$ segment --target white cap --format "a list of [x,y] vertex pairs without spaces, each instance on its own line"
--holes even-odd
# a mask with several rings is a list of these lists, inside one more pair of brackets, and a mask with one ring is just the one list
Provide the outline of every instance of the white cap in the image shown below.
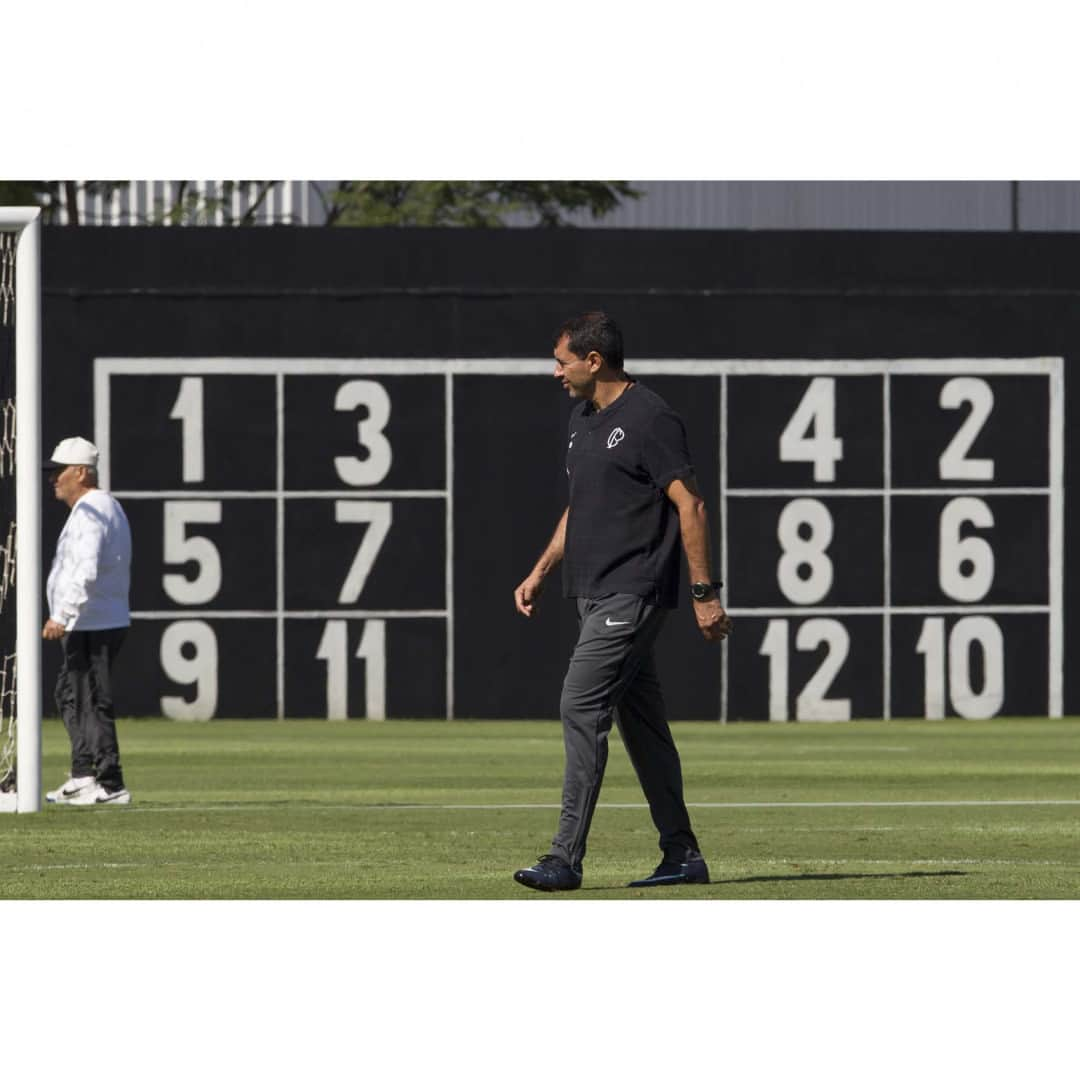
[[96,446],[84,438],[77,436],[61,440],[55,448],[51,456],[51,460],[45,463],[45,469],[51,469],[57,466],[80,465],[96,468],[98,464],[99,453]]

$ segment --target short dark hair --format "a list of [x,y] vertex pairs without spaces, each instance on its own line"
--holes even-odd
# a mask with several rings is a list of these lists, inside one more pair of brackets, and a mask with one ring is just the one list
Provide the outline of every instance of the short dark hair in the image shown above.
[[556,347],[564,337],[568,338],[567,347],[576,357],[583,358],[594,351],[600,354],[611,369],[621,371],[623,367],[623,342],[621,330],[612,318],[602,311],[591,311],[572,318],[560,326],[555,334],[553,343]]

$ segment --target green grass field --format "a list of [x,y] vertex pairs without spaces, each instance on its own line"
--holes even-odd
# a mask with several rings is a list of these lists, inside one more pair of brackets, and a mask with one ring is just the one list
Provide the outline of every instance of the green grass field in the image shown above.
[[[658,861],[655,833],[619,739],[614,732],[607,776],[593,827],[583,889],[549,897],[514,884],[510,874],[545,851],[555,827],[562,768],[561,729],[550,722],[216,722],[199,725],[156,720],[120,721],[120,738],[132,806],[99,808],[51,807],[36,815],[0,815],[0,898],[445,898],[564,902],[568,899],[803,899],[1074,898],[1080,896],[1080,720],[997,720],[982,722],[901,721],[819,725],[675,724],[692,816],[714,879],[710,886],[632,891],[624,886]],[[67,740],[59,721],[44,724],[43,784],[51,789],[66,775]]]

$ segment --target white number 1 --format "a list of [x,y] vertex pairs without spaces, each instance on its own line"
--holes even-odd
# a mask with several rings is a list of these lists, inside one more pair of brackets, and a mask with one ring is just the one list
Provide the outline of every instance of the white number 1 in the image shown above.
[[205,480],[204,447],[203,379],[199,377],[186,377],[181,379],[179,392],[169,416],[173,420],[181,420],[182,442],[182,482],[187,483],[201,483]]

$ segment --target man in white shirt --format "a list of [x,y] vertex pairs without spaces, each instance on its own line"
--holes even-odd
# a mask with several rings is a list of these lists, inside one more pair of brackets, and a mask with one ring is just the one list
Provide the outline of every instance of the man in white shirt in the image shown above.
[[73,747],[70,778],[56,790],[46,793],[46,802],[76,805],[114,805],[131,803],[121,769],[111,689],[111,669],[130,625],[129,599],[131,544],[129,523],[118,501],[97,487],[98,448],[82,437],[62,439],[45,465],[56,497],[72,510],[60,535],[47,583],[48,617],[43,629],[43,638],[61,643],[63,661],[56,688],[56,700]]

